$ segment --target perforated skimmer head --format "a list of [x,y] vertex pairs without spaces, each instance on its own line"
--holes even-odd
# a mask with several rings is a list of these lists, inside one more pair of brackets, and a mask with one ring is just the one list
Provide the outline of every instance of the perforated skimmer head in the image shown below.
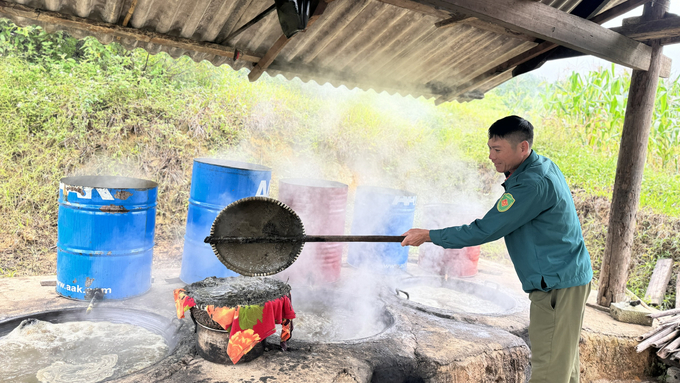
[[[277,200],[266,197],[249,197],[233,202],[220,212],[213,223],[210,233],[211,237],[300,237],[304,236],[304,229],[301,219],[291,208]],[[275,274],[285,269],[295,262],[305,244],[301,241],[282,243],[250,243],[246,244],[224,243],[211,243],[212,248],[219,260],[229,269],[245,276],[266,276]]]

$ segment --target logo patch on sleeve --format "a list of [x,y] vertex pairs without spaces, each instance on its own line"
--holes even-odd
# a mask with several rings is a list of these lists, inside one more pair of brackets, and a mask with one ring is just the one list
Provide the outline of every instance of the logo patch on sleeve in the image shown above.
[[510,207],[514,204],[515,200],[513,196],[509,193],[505,193],[500,199],[497,204],[497,210],[500,212],[504,212],[510,209]]

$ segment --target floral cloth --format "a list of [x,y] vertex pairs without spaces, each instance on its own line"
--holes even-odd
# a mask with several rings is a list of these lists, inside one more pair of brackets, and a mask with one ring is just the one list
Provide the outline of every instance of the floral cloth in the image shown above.
[[[209,305],[205,309],[213,321],[217,322],[225,330],[230,332],[230,339],[227,348],[227,353],[231,360],[235,364],[260,341],[275,333],[275,324],[282,324],[281,343],[282,349],[286,349],[286,341],[290,339],[293,328],[292,321],[295,317],[295,313],[292,307],[290,295],[267,302],[263,305],[253,305],[233,307],[216,307]],[[174,291],[174,296],[178,319],[184,318],[184,313],[196,304],[192,297],[187,296],[185,290],[180,288]]]

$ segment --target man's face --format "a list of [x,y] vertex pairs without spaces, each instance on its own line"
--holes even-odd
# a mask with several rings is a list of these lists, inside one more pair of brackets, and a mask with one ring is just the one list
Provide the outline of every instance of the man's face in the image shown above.
[[[488,140],[489,154],[489,158],[494,164],[497,171],[502,173],[511,172],[517,169],[522,162],[526,157],[525,151],[528,151],[528,143],[524,142],[514,145],[506,139],[497,137],[493,137]],[[527,150],[523,150],[525,145]]]

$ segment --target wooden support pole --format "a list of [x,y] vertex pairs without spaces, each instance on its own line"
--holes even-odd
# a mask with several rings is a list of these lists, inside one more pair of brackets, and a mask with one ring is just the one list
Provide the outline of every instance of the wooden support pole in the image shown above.
[[[652,46],[652,54],[649,71],[634,70],[632,75],[624,122],[618,159],[605,251],[601,268],[597,300],[599,305],[609,307],[611,303],[623,301],[626,296],[625,292],[634,236],[636,215],[638,210],[641,185],[655,100],[661,65],[662,46],[655,42]],[[657,0],[652,7],[649,3],[645,4],[643,16],[646,20],[656,20],[662,18],[668,8],[669,0]]]
[[266,53],[263,57],[253,68],[250,72],[248,76],[249,80],[252,82],[256,81],[264,72],[274,60],[290,40],[290,39],[285,36],[285,34],[282,34],[269,50]]
[[128,23],[130,20],[133,14],[137,4],[137,0],[132,0],[131,6],[130,7],[126,15],[122,24],[123,27],[127,27]]
[[671,277],[673,262],[672,258],[665,258],[657,261],[645,295],[645,300],[649,300],[652,305],[660,305],[663,300],[669,282]]

